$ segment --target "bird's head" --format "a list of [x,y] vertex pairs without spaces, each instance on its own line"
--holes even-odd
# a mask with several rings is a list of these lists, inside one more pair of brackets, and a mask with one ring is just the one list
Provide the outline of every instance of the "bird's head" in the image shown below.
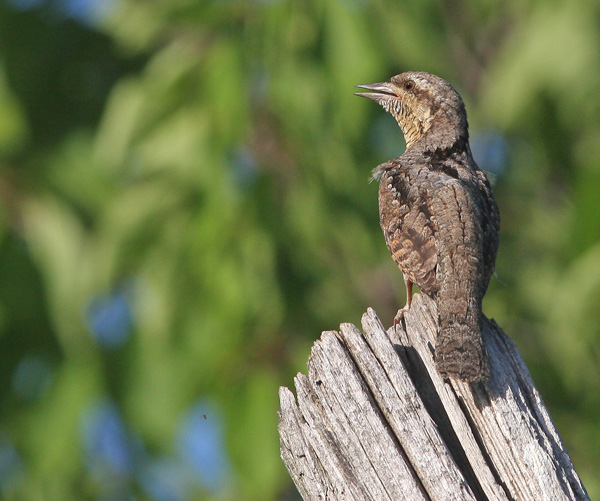
[[365,97],[376,101],[387,111],[393,115],[404,133],[407,150],[425,136],[432,136],[432,142],[439,146],[449,146],[460,137],[468,141],[468,128],[464,104],[460,96],[450,84],[441,78],[429,73],[410,71],[395,76],[386,82],[373,84],[357,85],[357,87],[373,91],[368,93],[356,93],[357,96]]

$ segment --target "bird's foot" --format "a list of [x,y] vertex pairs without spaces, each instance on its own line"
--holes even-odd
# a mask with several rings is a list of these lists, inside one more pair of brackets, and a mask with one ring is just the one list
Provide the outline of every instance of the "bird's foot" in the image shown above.
[[397,332],[399,324],[404,324],[404,328],[405,326],[405,314],[408,310],[408,306],[406,306],[399,310],[398,311],[394,319],[394,328]]

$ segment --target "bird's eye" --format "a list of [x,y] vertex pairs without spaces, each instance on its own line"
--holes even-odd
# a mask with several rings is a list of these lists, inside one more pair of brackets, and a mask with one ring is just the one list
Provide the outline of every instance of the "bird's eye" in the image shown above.
[[413,89],[415,85],[413,81],[412,80],[408,80],[404,82],[403,86],[405,90],[409,91]]

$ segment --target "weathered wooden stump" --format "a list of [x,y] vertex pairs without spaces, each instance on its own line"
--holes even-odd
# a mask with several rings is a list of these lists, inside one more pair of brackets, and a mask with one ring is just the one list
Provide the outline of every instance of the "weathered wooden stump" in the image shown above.
[[484,339],[490,357],[491,379],[485,384],[468,384],[461,381],[443,380],[436,371],[432,355],[437,322],[434,302],[425,296],[416,295],[404,326],[386,331],[373,310],[369,309],[362,319],[363,332],[351,324],[342,324],[340,330],[324,332],[314,345],[308,363],[308,375],[298,374],[295,380],[297,402],[289,388],[280,388],[281,411],[279,428],[282,458],[303,498],[307,500],[467,500],[471,499],[536,500],[589,499],[546,408],[516,347],[494,321],[485,320]]

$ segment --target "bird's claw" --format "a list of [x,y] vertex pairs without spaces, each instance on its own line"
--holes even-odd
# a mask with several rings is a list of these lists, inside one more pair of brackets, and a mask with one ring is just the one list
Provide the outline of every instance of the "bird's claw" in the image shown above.
[[405,322],[405,313],[409,310],[406,306],[399,310],[398,311],[394,319],[394,328],[397,332],[398,328],[398,325]]

